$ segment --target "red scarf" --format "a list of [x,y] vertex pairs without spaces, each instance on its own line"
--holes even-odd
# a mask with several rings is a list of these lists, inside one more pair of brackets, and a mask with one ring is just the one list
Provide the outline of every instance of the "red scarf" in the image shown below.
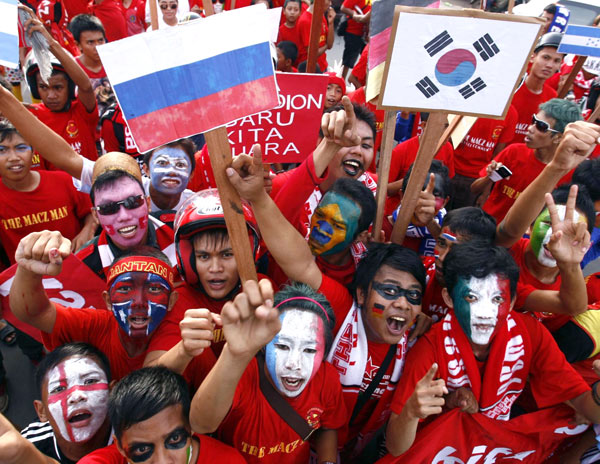
[[445,363],[440,363],[438,372],[441,378],[445,379],[448,390],[452,391],[464,386],[469,387],[473,392],[479,404],[480,412],[491,419],[508,420],[511,407],[523,390],[530,367],[532,347],[526,327],[516,322],[509,314],[505,322],[498,329],[491,343],[489,355],[481,376],[472,348],[466,335],[451,311],[441,322],[445,337],[444,346],[440,346],[441,354],[440,358],[445,359]]

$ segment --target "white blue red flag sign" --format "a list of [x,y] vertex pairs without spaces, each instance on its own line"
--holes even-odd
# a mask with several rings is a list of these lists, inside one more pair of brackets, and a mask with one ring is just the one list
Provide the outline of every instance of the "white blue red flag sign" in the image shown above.
[[0,0],[0,64],[12,68],[16,68],[19,62],[18,51],[18,29],[17,6],[17,0]]
[[600,28],[586,26],[568,25],[558,49],[558,52],[568,54],[573,54],[583,56],[600,57]]
[[541,23],[537,18],[518,17],[511,15],[499,15],[471,10],[467,13],[461,11],[403,7],[397,6],[395,12],[395,17],[384,77],[384,87],[382,91],[381,107],[388,109],[401,109],[417,111],[447,111],[452,113],[490,117],[504,117],[517,84],[540,33]]
[[99,53],[126,120],[140,151],[144,152],[171,141],[209,130],[245,116],[273,108],[278,105],[276,84],[269,43],[272,19],[266,12],[263,4],[213,16],[174,27],[137,35],[98,47]]

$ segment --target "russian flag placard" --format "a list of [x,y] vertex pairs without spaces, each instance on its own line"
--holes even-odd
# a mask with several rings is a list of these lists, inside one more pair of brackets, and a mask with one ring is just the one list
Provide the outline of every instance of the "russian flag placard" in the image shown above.
[[12,68],[16,68],[19,62],[18,49],[18,27],[17,4],[17,0],[0,0],[0,64]]
[[600,57],[600,28],[587,26],[568,25],[558,49],[558,53],[573,54],[583,56]]
[[204,132],[242,117],[276,107],[278,100],[274,71],[269,44],[270,18],[262,4],[194,21],[179,26],[141,34],[98,47],[99,54],[135,141],[142,152],[177,139]]

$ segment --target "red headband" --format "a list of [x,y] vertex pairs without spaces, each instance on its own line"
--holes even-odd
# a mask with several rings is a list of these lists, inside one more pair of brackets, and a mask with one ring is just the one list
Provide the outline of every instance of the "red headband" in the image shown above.
[[153,257],[133,256],[118,261],[110,270],[108,275],[107,282],[108,287],[110,287],[113,281],[119,276],[128,272],[143,272],[155,274],[163,278],[173,287],[174,283],[174,273],[173,268],[165,263],[161,260]]
[[296,300],[303,300],[311,302],[317,305],[323,312],[325,316],[328,323],[330,324],[331,322],[326,310],[325,309],[320,303],[315,300],[311,298],[307,297],[297,296],[299,297],[294,297],[286,299],[277,304],[276,308],[278,308],[285,303]]

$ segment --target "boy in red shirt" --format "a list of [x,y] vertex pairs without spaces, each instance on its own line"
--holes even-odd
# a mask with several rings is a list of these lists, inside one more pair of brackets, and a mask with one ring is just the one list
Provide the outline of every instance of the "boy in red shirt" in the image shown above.
[[[55,58],[52,58],[53,73],[48,83],[43,82],[39,71],[39,67],[31,52],[26,60],[25,69],[26,77],[33,97],[41,99],[42,103],[29,106],[30,111],[38,117],[41,121],[66,140],[71,146],[78,153],[91,160],[97,159],[98,155],[96,144],[95,132],[98,121],[98,111],[95,96],[90,79],[73,58],[52,37],[37,18],[31,18],[24,26],[27,34],[31,34],[35,31],[42,33],[48,42],[50,50]],[[77,96],[74,92],[77,87]]]
[[[324,5],[325,15],[322,20],[322,25],[318,42],[317,59],[317,64],[322,72],[326,72],[328,65],[326,55],[326,51],[332,48],[334,40],[334,32],[333,21],[335,17],[335,12],[331,6],[331,0],[325,0]],[[297,27],[299,31],[300,38],[298,62],[301,63],[307,60],[307,56],[309,43],[314,4],[312,3],[302,14],[298,20]]]
[[[309,436],[316,450],[318,463],[331,463],[337,461],[337,430],[346,423],[347,417],[337,373],[324,359],[333,338],[332,331],[335,321],[333,312],[326,299],[305,286],[295,285],[284,289],[273,296],[273,290],[268,280],[259,282],[247,281],[244,285],[244,291],[224,307],[221,315],[226,342],[223,352],[214,367],[193,398],[190,420],[195,431],[201,433],[217,432],[220,438],[241,451],[248,463],[308,462],[310,453]],[[306,433],[287,424],[288,416],[295,414],[305,423]],[[273,395],[286,406],[275,408]]]
[[180,464],[198,464],[214,462],[241,464],[245,462],[237,451],[208,436],[192,433],[189,420],[190,400],[188,389],[182,377],[162,367],[151,367],[138,370],[128,375],[114,386],[109,399],[109,414],[116,441],[110,446],[97,450],[80,460],[80,464],[126,464],[130,462],[149,462]]
[[339,104],[342,98],[346,93],[346,87],[344,79],[340,77],[334,72],[327,72],[324,74],[328,75],[329,79],[326,94],[324,109],[327,109]]
[[[291,41],[299,48],[301,42],[298,25],[298,20],[302,12],[302,2],[299,0],[286,0],[284,6],[283,14],[285,18],[284,23],[279,28],[279,32],[277,40],[278,44],[283,41]],[[296,64],[297,60],[295,59],[291,64]]]
[[292,65],[296,62],[298,53],[297,45],[291,41],[285,40],[278,43],[276,47],[277,49],[277,71],[286,72],[298,72],[298,70]]
[[[98,53],[96,47],[107,42],[105,31],[103,25],[97,17],[87,14],[81,14],[74,17],[69,24],[69,28],[81,53],[76,59],[79,64],[86,73],[90,79],[96,80],[106,77],[106,73],[104,69]],[[98,87],[93,80],[92,80],[93,88]]]

